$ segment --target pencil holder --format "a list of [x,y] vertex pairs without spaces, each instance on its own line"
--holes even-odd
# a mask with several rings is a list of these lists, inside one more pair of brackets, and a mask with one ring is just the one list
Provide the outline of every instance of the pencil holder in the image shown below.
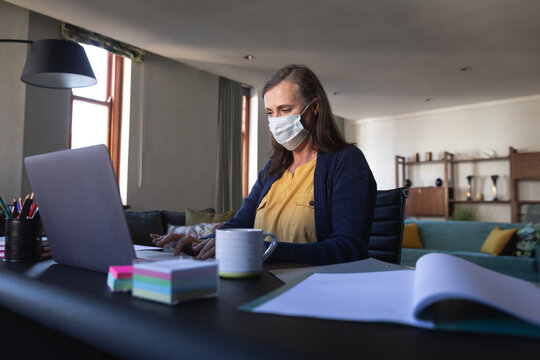
[[35,261],[39,260],[41,257],[42,244],[41,231],[41,222],[37,219],[6,219],[6,231],[5,248],[4,261],[12,262]]
[[4,217],[1,213],[0,216],[0,237],[6,236],[5,235],[5,222],[6,224],[5,215]]

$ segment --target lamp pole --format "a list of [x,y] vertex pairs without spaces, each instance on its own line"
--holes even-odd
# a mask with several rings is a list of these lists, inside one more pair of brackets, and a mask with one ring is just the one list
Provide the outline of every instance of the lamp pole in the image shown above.
[[9,42],[22,43],[26,43],[30,44],[34,42],[31,40],[27,40],[11,39],[0,39],[0,42]]

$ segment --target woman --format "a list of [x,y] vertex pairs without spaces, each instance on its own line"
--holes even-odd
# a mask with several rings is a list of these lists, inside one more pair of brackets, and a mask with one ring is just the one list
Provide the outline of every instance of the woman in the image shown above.
[[[347,143],[336,128],[328,99],[320,82],[313,72],[305,66],[290,65],[281,69],[272,76],[263,88],[263,95],[270,128],[273,136],[272,143],[273,152],[271,158],[258,176],[257,181],[235,216],[224,224],[221,228],[259,228],[277,235],[280,242],[268,261],[294,262],[319,265],[352,261],[368,257],[368,245],[376,197],[376,184],[369,167],[361,151],[352,144]],[[176,254],[190,245],[201,260],[215,256],[215,239],[211,238],[196,242],[194,238],[178,235],[152,236],[156,245],[162,246],[176,240]]]

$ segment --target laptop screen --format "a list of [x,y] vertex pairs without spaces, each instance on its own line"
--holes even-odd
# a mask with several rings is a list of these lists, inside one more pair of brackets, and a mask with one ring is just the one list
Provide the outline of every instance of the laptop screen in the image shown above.
[[118,187],[107,148],[103,144],[84,148],[65,150],[25,158],[25,164],[50,246],[53,259],[59,263],[107,273],[109,265],[130,265],[135,257],[132,243],[126,221]]

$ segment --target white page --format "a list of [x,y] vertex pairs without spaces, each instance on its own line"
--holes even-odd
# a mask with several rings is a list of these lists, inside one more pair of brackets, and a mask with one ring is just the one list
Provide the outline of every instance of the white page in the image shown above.
[[325,274],[319,273],[314,274],[284,293],[261,305],[256,307],[253,312],[267,313],[294,316],[301,316],[330,319],[357,321],[366,321],[395,322],[405,324],[433,328],[433,322],[419,321],[413,317],[412,295],[415,271],[405,270],[381,272]]
[[153,246],[146,246],[134,244],[133,246],[136,253],[136,260],[141,260],[156,261],[160,260],[183,259],[193,259],[193,257],[182,253],[178,255],[173,255],[173,250],[167,251],[162,248]]
[[159,251],[163,251],[163,248],[154,246],[148,246],[133,244],[134,251],[151,250]]
[[540,301],[540,289],[530,282],[489,270],[454,256],[438,253],[432,253],[422,257],[417,261],[414,297],[414,310],[415,316],[428,306],[438,301],[448,299],[457,299],[468,300],[491,306],[534,324],[540,325],[540,311],[538,305]]

